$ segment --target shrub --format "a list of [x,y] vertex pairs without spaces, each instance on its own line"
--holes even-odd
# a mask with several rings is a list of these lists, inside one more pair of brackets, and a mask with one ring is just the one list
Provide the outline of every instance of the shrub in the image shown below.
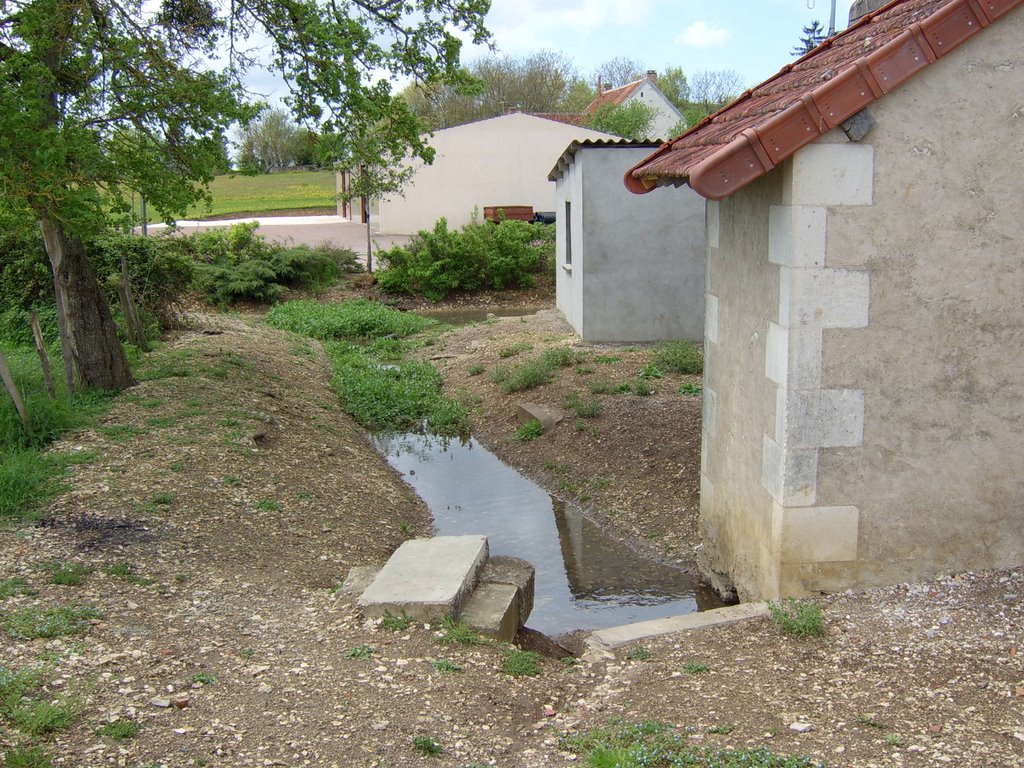
[[667,342],[661,346],[655,354],[653,364],[662,371],[667,371],[685,374],[699,374],[703,372],[703,352],[700,346],[694,342],[685,340]]
[[377,273],[378,286],[385,292],[421,294],[438,302],[454,291],[527,287],[533,285],[535,274],[547,268],[553,257],[554,228],[517,221],[503,220],[496,224],[474,220],[460,231],[449,231],[447,221],[441,218],[432,229],[418,232],[407,245],[379,252],[378,259],[385,267]]
[[812,601],[800,601],[793,598],[787,598],[782,601],[769,601],[768,605],[771,621],[781,628],[786,633],[795,637],[813,637],[820,636],[823,630],[824,615],[820,605]]

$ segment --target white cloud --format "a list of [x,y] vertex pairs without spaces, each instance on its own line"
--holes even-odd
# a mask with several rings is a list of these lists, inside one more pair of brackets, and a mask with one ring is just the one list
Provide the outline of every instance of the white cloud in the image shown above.
[[731,36],[730,30],[712,25],[705,21],[698,21],[685,28],[676,38],[677,43],[697,48],[708,48],[720,46],[727,42]]

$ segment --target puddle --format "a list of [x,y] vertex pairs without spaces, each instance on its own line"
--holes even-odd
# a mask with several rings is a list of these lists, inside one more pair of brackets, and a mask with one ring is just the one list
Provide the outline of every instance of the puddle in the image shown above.
[[589,630],[719,607],[724,604],[711,588],[696,584],[693,576],[670,566],[644,558],[623,543],[606,535],[577,509],[554,498],[530,480],[506,465],[474,439],[463,441],[410,434],[375,438],[377,447],[430,507],[438,535],[487,534],[492,555],[512,555],[529,560],[536,567],[536,597],[528,626],[553,637],[583,628]]
[[490,318],[513,317],[521,317],[535,314],[539,309],[535,308],[501,308],[483,309],[477,308],[437,311],[416,311],[419,315],[451,325],[463,325],[478,322],[482,322]]

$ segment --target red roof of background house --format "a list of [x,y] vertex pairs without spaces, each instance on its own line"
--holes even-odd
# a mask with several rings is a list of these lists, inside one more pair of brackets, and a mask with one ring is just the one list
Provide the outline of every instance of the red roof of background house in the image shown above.
[[583,113],[587,115],[594,114],[597,110],[606,105],[617,106],[622,104],[634,93],[650,79],[646,77],[616,88],[611,88],[599,94],[588,106]]
[[639,194],[658,186],[688,184],[698,193],[714,201],[726,197],[764,174],[809,143],[840,124],[1022,3],[1024,0],[894,0],[832,38],[674,140],[668,143],[625,174],[626,187]]
[[584,122],[586,115],[575,113],[530,113],[534,116],[566,124],[577,126],[584,126]]

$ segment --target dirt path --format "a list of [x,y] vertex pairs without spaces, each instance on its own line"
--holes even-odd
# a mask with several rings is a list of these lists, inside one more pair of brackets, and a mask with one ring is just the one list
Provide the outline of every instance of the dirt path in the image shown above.
[[[374,452],[362,432],[337,410],[319,347],[242,320],[217,317],[171,340],[148,364],[150,379],[122,397],[98,429],[62,441],[53,450],[74,453],[83,461],[39,528],[0,531],[0,579],[24,579],[2,602],[0,666],[13,670],[42,669],[40,700],[68,700],[77,716],[72,725],[36,739],[60,766],[192,767],[197,766],[416,766],[532,768],[581,764],[578,758],[560,750],[559,739],[619,716],[631,721],[660,719],[680,727],[695,744],[768,747],[777,752],[815,755],[833,766],[1013,766],[1024,762],[1024,669],[1022,663],[1024,571],[985,574],[826,600],[826,636],[794,641],[766,621],[650,642],[644,652],[573,666],[547,658],[538,677],[511,677],[500,670],[506,650],[498,645],[444,645],[437,627],[412,626],[396,633],[360,619],[351,597],[333,590],[350,566],[383,560],[405,537],[429,531],[429,513]],[[569,464],[557,477],[595,471],[558,452],[594,459],[587,446],[608,441],[638,443],[634,457],[608,469],[612,481],[593,502],[614,499],[627,531],[646,526],[666,534],[650,541],[670,553],[682,552],[683,534],[666,528],[677,506],[642,517],[656,495],[642,478],[671,464],[686,473],[688,448],[644,429],[660,413],[689,414],[671,379],[662,395],[614,399],[596,421],[596,435],[569,425],[530,445],[554,458],[523,458],[524,465]],[[449,386],[481,392],[481,430],[500,445],[510,434],[507,405],[481,376],[459,380],[471,352],[495,356],[503,321],[454,334],[432,353],[449,369]],[[76,634],[51,639],[24,637],[15,622],[31,609],[92,606],[99,614]],[[52,563],[74,563],[92,569],[77,587],[50,584]],[[537,349],[566,340],[542,315],[529,337]],[[113,719],[138,724],[138,735],[118,742],[100,730]],[[414,738],[433,738],[444,752],[431,758],[413,747]],[[0,752],[23,738],[10,727],[0,732]],[[645,351],[620,353],[627,368],[640,364]],[[686,662],[707,664],[706,674],[681,672]],[[647,472],[619,474],[645,456]],[[797,721],[811,724],[805,733],[789,728]],[[460,669],[441,672],[439,659]]]

